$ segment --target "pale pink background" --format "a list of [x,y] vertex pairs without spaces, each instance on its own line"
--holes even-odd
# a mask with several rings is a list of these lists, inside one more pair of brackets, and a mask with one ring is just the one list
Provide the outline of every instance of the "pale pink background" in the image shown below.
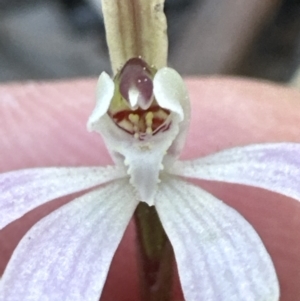
[[[73,166],[110,164],[111,160],[99,135],[88,133],[85,128],[86,121],[94,105],[95,79],[64,82],[13,84],[0,86],[0,172],[16,169],[43,166]],[[186,81],[190,92],[192,107],[192,116],[191,127],[182,158],[193,158],[238,145],[246,145],[250,143],[291,141],[300,142],[300,92],[272,84],[236,79],[213,78],[203,79],[194,78]],[[229,184],[201,182],[199,184],[236,209],[250,222],[260,235],[272,257],[279,277],[282,294],[281,301],[295,301],[300,294],[300,204],[296,201],[264,190]],[[136,267],[134,248],[134,228],[131,223],[114,259],[105,289],[101,300],[138,301]],[[21,237],[34,222],[55,208],[72,198],[68,197],[51,202],[33,211],[0,231],[0,272],[2,273],[13,249]],[[180,292],[178,284],[174,294],[174,300],[178,300]]]

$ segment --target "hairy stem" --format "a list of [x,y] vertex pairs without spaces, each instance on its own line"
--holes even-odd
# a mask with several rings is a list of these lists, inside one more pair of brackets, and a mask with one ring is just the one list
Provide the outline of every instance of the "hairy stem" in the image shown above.
[[171,301],[172,281],[174,257],[173,250],[168,238],[163,229],[156,211],[154,207],[150,207],[145,203],[140,203],[135,213],[135,218],[137,230],[137,240],[139,251],[139,263],[141,287],[141,300],[146,301]]

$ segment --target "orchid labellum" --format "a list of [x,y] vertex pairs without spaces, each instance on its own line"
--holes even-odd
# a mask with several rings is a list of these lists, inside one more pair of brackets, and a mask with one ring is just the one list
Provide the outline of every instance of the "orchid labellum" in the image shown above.
[[170,295],[172,268],[172,257],[174,253],[185,301],[279,301],[279,285],[272,261],[261,240],[253,228],[239,213],[199,187],[189,182],[188,178],[202,179],[249,185],[266,189],[300,200],[300,144],[292,143],[257,144],[225,150],[209,156],[190,161],[179,161],[189,123],[190,111],[188,94],[181,76],[174,70],[166,66],[167,54],[166,24],[161,0],[103,0],[102,4],[114,77],[103,72],[100,76],[97,87],[97,104],[88,121],[88,129],[100,133],[116,165],[107,167],[49,168],[27,169],[0,174],[0,228],[4,227],[36,207],[53,199],[90,188],[86,193],[51,213],[33,226],[16,248],[0,282],[0,301],[97,301],[101,295],[113,255],[131,218],[135,217],[139,241],[143,300],[169,301]]

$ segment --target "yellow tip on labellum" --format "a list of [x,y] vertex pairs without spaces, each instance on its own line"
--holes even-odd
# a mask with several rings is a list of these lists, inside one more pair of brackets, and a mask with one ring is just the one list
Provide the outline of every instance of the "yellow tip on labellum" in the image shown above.
[[150,65],[154,65],[157,70],[167,65],[167,54],[168,48],[166,19],[163,10],[164,4],[164,0],[102,0],[102,6],[106,31],[106,35],[109,51],[112,68],[114,74],[131,58],[136,57],[140,57]]

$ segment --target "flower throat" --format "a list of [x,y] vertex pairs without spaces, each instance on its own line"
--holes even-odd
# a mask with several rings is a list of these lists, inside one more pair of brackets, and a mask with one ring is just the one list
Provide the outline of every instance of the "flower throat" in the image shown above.
[[121,70],[117,74],[114,79],[115,85],[115,92],[108,111],[109,115],[117,126],[128,133],[132,135],[139,140],[144,140],[160,132],[166,131],[170,125],[169,117],[170,111],[160,107],[155,98],[153,92],[153,79],[157,70],[153,67],[151,67],[144,61],[140,58],[133,58],[128,60]]

